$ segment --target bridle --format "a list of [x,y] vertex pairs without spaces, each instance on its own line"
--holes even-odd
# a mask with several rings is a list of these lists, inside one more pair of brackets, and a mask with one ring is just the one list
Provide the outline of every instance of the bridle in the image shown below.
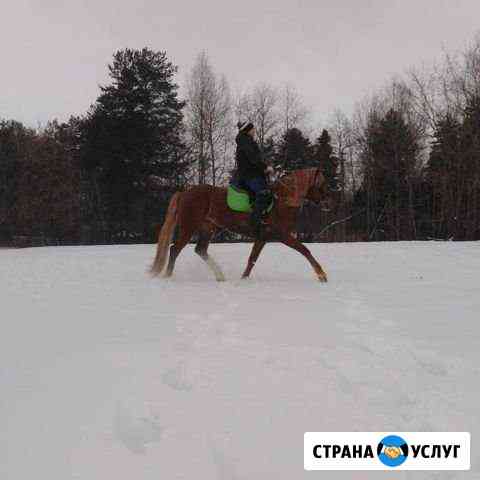
[[[294,191],[294,187],[290,186],[286,183],[283,180],[284,177],[283,177],[276,179],[276,183],[283,185],[286,189],[290,191]],[[316,186],[318,180],[318,176],[320,172],[320,167],[317,167],[314,175],[312,184],[308,187],[311,188],[312,186]]]
[[[276,184],[281,185],[289,192],[295,195],[296,193],[296,189],[295,185],[290,185],[283,180],[285,176],[278,178],[275,182]],[[313,176],[313,180],[308,187],[309,189],[317,185],[319,175],[321,171],[320,167],[317,167]],[[306,204],[310,203],[318,207],[321,205],[322,201],[315,201],[310,199],[305,196],[302,201],[301,209]]]
[[285,187],[287,191],[295,192],[295,188],[289,185],[283,181],[283,178],[285,178],[285,174],[284,176],[279,178],[274,182]]

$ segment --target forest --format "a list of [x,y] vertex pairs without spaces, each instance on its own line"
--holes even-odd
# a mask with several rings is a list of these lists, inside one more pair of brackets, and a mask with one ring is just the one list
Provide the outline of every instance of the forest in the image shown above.
[[[55,119],[36,129],[0,116],[0,245],[16,247],[50,245],[145,243],[154,241],[172,193],[196,184],[227,185],[234,167],[236,121],[248,118],[256,126],[258,141],[266,160],[273,166],[278,177],[298,168],[319,167],[337,196],[335,207],[328,212],[306,204],[298,220],[299,233],[304,241],[480,240],[480,34],[461,52],[445,52],[441,61],[409,70],[385,81],[383,87],[358,100],[353,112],[334,111],[321,129],[312,126],[311,116],[323,106],[306,104],[295,85],[259,83],[245,91],[233,93],[226,76],[215,69],[205,51],[198,55],[181,89],[177,82],[178,68],[165,51],[125,49],[115,52],[108,67],[109,83],[100,87],[99,95],[88,111],[70,117],[66,123]],[[243,239],[223,231],[217,241],[239,241]]]

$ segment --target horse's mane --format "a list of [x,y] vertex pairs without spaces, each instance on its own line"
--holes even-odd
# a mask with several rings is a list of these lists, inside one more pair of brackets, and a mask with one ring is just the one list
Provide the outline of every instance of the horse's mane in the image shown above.
[[273,189],[279,197],[285,199],[288,206],[295,207],[300,207],[309,189],[313,184],[318,173],[316,168],[307,168],[292,171],[292,172],[282,176],[274,182]]

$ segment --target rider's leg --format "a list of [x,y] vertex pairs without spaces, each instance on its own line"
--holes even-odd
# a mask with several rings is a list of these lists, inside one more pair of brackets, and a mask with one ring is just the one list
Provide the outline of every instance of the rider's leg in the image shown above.
[[245,184],[255,195],[255,200],[252,213],[250,219],[255,235],[260,235],[262,215],[269,205],[271,200],[271,194],[265,179],[261,177],[245,180]]

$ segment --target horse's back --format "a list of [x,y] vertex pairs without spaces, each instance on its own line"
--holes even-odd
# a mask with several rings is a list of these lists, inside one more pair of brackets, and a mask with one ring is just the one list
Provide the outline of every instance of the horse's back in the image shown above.
[[214,186],[207,184],[202,184],[200,185],[194,185],[189,187],[183,192],[184,194],[188,193],[192,195],[210,195],[217,192],[226,190],[225,188]]
[[196,228],[203,223],[209,211],[211,211],[213,205],[217,205],[225,202],[226,194],[226,189],[209,185],[194,185],[182,192],[179,199],[179,211],[180,223],[186,224],[190,224]]
[[227,189],[204,184],[206,185],[195,185],[190,187],[182,193],[182,201],[191,204],[195,204],[197,209],[201,207],[199,206],[207,204],[209,205],[213,202],[217,202],[226,197],[226,190]]

